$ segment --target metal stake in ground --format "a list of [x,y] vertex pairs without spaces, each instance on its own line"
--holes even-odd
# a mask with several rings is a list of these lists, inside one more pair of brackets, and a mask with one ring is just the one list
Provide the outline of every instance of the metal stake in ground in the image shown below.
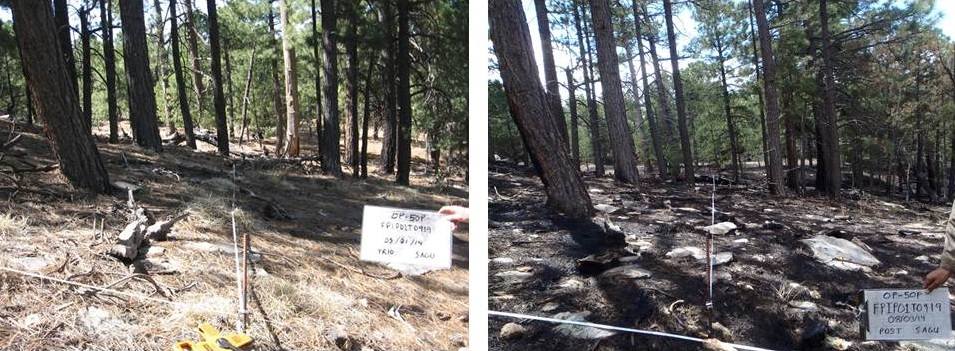
[[[713,263],[713,232],[708,230],[707,233],[706,253],[707,259],[707,274],[708,294],[706,304],[707,309],[712,309],[713,307]],[[715,225],[715,203],[716,181],[716,177],[712,176],[713,186],[711,196],[711,225]]]
[[[237,180],[236,171],[236,165],[233,163],[233,182],[234,188],[233,192],[231,217],[233,237],[234,250],[236,269],[236,274],[237,292],[239,296],[239,313],[236,323],[238,332],[245,332],[246,317],[247,315],[245,288],[245,281],[240,262],[237,228],[235,217],[236,207]],[[244,252],[242,256],[246,256]]]

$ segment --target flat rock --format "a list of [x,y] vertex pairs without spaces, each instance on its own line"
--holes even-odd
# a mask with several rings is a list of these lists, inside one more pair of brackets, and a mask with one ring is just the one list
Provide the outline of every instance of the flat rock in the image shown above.
[[739,239],[733,240],[734,243],[742,244],[746,244],[750,242],[750,240],[746,238],[743,238]]
[[581,290],[587,288],[587,283],[575,278],[571,278],[562,278],[560,282],[558,283],[558,287],[571,290]]
[[521,338],[526,334],[526,329],[522,326],[516,323],[506,323],[502,328],[500,332],[500,338],[503,340],[516,340]]
[[629,265],[619,266],[608,270],[599,275],[603,278],[607,278],[612,279],[616,278],[639,279],[650,278],[653,274],[649,271],[636,264],[631,264]]
[[511,264],[515,262],[516,261],[512,258],[508,257],[497,257],[495,258],[490,260],[491,263],[502,264]]
[[558,309],[560,305],[558,303],[554,302],[549,302],[545,304],[539,309],[543,312],[552,312]]
[[164,247],[158,246],[150,246],[146,254],[147,258],[148,257],[160,256],[163,255],[166,249]]
[[389,268],[399,272],[405,276],[419,276],[424,274],[436,270],[433,268],[406,264],[396,263],[386,263],[385,266]]
[[525,282],[533,278],[533,273],[529,272],[513,271],[506,271],[500,272],[495,274],[495,276],[503,278],[508,282],[515,282],[513,283]]
[[705,227],[704,226],[704,230],[711,234],[716,235],[721,235],[726,234],[733,230],[737,229],[736,223],[731,222],[721,222]]
[[799,240],[812,250],[814,258],[820,262],[838,269],[847,270],[859,270],[868,271],[872,267],[881,263],[878,259],[866,250],[858,245],[848,240],[822,235],[818,235],[811,238]]
[[705,259],[705,254],[703,249],[697,247],[687,246],[678,248],[666,253],[667,257],[673,258],[692,257],[696,259]]
[[608,214],[613,213],[619,210],[619,207],[613,206],[614,205],[602,204],[598,204],[593,207],[598,211],[603,212]]
[[635,262],[641,259],[641,257],[639,256],[626,256],[618,259],[618,263],[619,262],[623,264],[627,264]]
[[818,305],[812,302],[808,301],[792,301],[787,304],[791,307],[795,309],[807,312],[815,311],[819,310]]
[[[735,258],[731,252],[720,252],[713,255],[713,265],[716,266],[720,265],[725,264],[733,260]],[[698,259],[705,262],[705,256]]]
[[[589,339],[591,340],[607,338],[616,334],[615,332],[592,327],[567,324],[561,324],[553,328],[556,333],[569,337],[581,339]],[[591,315],[591,311],[582,311],[580,312],[565,312],[559,313],[553,316],[554,319],[568,320],[582,322],[587,322],[586,318]]]
[[50,263],[49,261],[42,257],[18,257],[11,260],[23,270],[35,272],[39,272],[46,268]]

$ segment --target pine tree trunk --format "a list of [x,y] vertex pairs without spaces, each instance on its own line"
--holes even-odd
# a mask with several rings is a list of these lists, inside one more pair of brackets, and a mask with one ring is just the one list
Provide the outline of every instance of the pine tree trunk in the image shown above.
[[578,41],[584,77],[584,84],[589,120],[589,131],[593,161],[595,165],[595,176],[599,178],[604,176],[605,172],[603,162],[603,148],[600,136],[600,126],[596,103],[593,90],[591,86],[593,80],[591,61],[589,57],[590,49],[589,40],[586,36],[586,31],[580,27],[587,24],[581,19],[578,10],[585,11],[576,4],[574,7],[574,20]]
[[[823,77],[823,113],[824,121],[822,130],[823,142],[823,159],[819,162],[824,162],[826,182],[825,193],[831,197],[839,197],[841,182],[841,171],[838,129],[836,114],[835,88],[836,89],[833,69],[834,61],[833,57],[828,24],[828,17],[827,0],[820,0],[819,2],[822,37],[823,65],[822,69]],[[767,128],[771,128],[769,122],[767,117]]]
[[524,13],[520,2],[515,0],[501,0],[488,4],[490,35],[500,66],[500,70],[509,104],[525,134],[527,145],[531,152],[539,156],[543,172],[542,177],[550,206],[572,218],[589,218],[594,212],[585,186],[567,153],[552,151],[559,148],[561,143],[559,128],[551,116],[553,112],[547,103],[544,88],[539,84],[537,67],[533,60],[534,55]]
[[[650,32],[648,39],[648,49],[653,67],[655,84],[660,107],[660,120],[662,120],[662,135],[664,139],[662,149],[665,156],[670,156],[667,151],[671,145],[676,143],[674,132],[673,118],[669,98],[669,91],[664,84],[662,73],[662,67],[657,53],[655,36]],[[672,164],[667,161],[668,173],[675,177],[680,174],[678,164]],[[644,5],[642,9],[647,22],[652,22],[649,13]]]
[[691,184],[695,182],[695,177],[694,164],[688,128],[685,103],[682,82],[679,65],[679,59],[673,21],[672,5],[670,0],[663,0],[666,23],[672,73],[673,76],[678,123],[683,159],[685,181]]
[[612,20],[609,3],[599,0],[591,0],[593,27],[597,44],[598,66],[600,72],[601,84],[604,97],[604,107],[614,159],[614,177],[621,182],[635,184],[639,181],[638,164],[631,129],[626,117],[622,89],[618,67],[616,48],[611,20]]
[[187,145],[193,149],[197,149],[194,133],[193,123],[186,91],[186,85],[183,72],[181,60],[182,60],[182,55],[180,51],[180,42],[176,0],[170,0],[171,35],[172,45],[172,57],[177,88],[177,93],[180,110],[182,115],[184,131]]
[[116,72],[115,53],[113,41],[112,20],[112,0],[101,0],[100,5],[101,16],[101,25],[103,41],[103,49],[107,98],[107,103],[109,127],[109,143],[118,143],[118,112],[116,88]]
[[394,53],[395,49],[393,32],[394,28],[392,4],[392,0],[384,0],[378,14],[385,45],[381,48],[381,60],[383,68],[381,85],[383,100],[381,105],[382,125],[382,147],[379,160],[379,172],[385,174],[394,174],[397,143],[397,118],[395,102],[395,64]]
[[317,16],[318,8],[316,5],[316,0],[311,0],[311,10],[312,28],[311,32],[312,40],[312,46],[314,61],[314,67],[316,67],[316,72],[314,76],[315,102],[316,106],[315,109],[316,119],[315,117],[318,154],[321,155],[321,150],[323,130],[323,111],[321,89],[321,76],[320,71],[322,66],[319,46],[321,41],[318,33],[318,20]]
[[83,9],[79,11],[81,43],[82,59],[82,73],[83,89],[82,93],[83,107],[83,120],[86,124],[87,128],[87,132],[92,132],[92,83],[91,50],[90,42],[92,34],[89,27],[89,12],[93,7],[85,3]]
[[211,64],[213,83],[213,102],[215,111],[217,131],[217,147],[220,155],[225,156],[229,156],[229,137],[223,89],[223,82],[221,68],[221,54],[219,30],[217,11],[215,1],[207,1],[207,5],[209,20],[209,35],[211,58]]
[[372,95],[371,93],[374,88],[372,86],[372,79],[374,76],[374,68],[377,63],[377,55],[368,55],[368,66],[365,79],[364,90],[362,130],[360,157],[360,167],[361,169],[360,178],[367,179],[368,143],[368,133],[370,118],[370,108]]
[[546,0],[534,0],[540,41],[541,42],[543,63],[545,79],[545,85],[548,103],[550,107],[553,111],[565,145],[568,139],[566,122],[560,100],[559,85],[553,51],[548,13],[546,6]]
[[760,127],[763,165],[768,165],[768,148],[766,130],[766,124],[765,107],[764,94],[759,83],[761,80],[761,67],[759,63],[759,57],[758,38],[755,27],[755,17],[752,8],[752,0],[749,0],[748,5],[750,10],[749,15],[750,33],[752,45],[752,61],[755,72],[757,85],[755,89],[757,96],[760,121]]
[[71,38],[71,27],[69,21],[68,5],[66,0],[53,0],[54,12],[54,19],[56,27],[57,37],[60,46],[61,54],[66,65],[69,81],[71,85],[73,94],[79,96],[78,84]]
[[228,121],[228,133],[231,138],[236,138],[235,131],[235,113],[234,96],[235,96],[233,88],[232,69],[230,50],[232,48],[230,39],[228,37],[223,39],[223,48],[222,48],[225,67],[224,76],[225,82],[227,99]]
[[248,108],[251,101],[250,96],[252,85],[253,74],[255,65],[256,47],[253,45],[248,64],[246,75],[246,81],[244,91],[242,97],[241,128],[239,134],[239,144],[241,145],[247,134],[248,120]]
[[660,178],[665,180],[668,176],[666,165],[667,163],[661,140],[661,136],[659,128],[659,124],[654,115],[654,111],[652,106],[650,90],[646,65],[645,55],[642,44],[642,24],[641,17],[638,10],[637,0],[633,0],[632,9],[635,21],[635,35],[641,70],[641,78],[643,87],[644,103],[647,113],[647,119],[649,126],[651,140]]
[[152,78],[149,71],[148,52],[146,41],[146,32],[142,0],[129,0],[121,2],[121,12],[123,33],[124,55],[124,62],[126,70],[129,105],[130,121],[134,139],[139,146],[152,149],[156,151],[162,151],[162,143],[159,133],[156,112],[156,104]]
[[411,120],[412,116],[410,94],[410,54],[409,49],[410,41],[410,0],[398,0],[398,36],[396,56],[396,94],[398,122],[396,164],[396,184],[410,186],[411,136]]
[[187,38],[188,46],[191,56],[191,68],[194,91],[197,99],[197,107],[198,115],[197,122],[201,122],[203,113],[205,96],[205,90],[201,70],[198,46],[198,34],[195,23],[193,0],[184,0],[186,12],[186,21],[183,23],[187,31]]
[[[795,118],[791,112],[787,112],[784,119],[786,134],[786,138],[785,142],[787,162],[786,183],[788,188],[794,191],[798,191],[802,181],[802,170],[799,164],[799,157],[796,147],[797,142],[796,137],[797,130]],[[795,111],[795,90],[790,90],[785,99],[782,100],[782,109],[785,111]],[[792,71],[790,68],[789,73],[789,80],[793,82]]]
[[645,171],[649,173],[652,172],[652,166],[650,162],[650,147],[648,143],[648,139],[647,132],[643,129],[639,127],[644,124],[641,111],[640,102],[640,98],[639,79],[636,73],[636,69],[633,61],[636,57],[633,55],[633,51],[629,43],[624,45],[627,57],[626,59],[631,79],[631,87],[633,94],[635,109],[635,118],[634,123],[637,127],[635,134],[640,137],[641,150],[644,156],[645,166]]
[[322,170],[327,174],[337,177],[341,177],[342,173],[340,161],[340,130],[338,114],[338,82],[337,39],[335,34],[337,25],[336,0],[321,0],[321,7],[323,46],[323,84],[324,112],[322,148]]
[[154,0],[154,8],[156,16],[156,24],[155,33],[157,37],[157,55],[156,63],[159,80],[161,84],[161,91],[163,103],[163,117],[162,121],[166,121],[172,127],[171,112],[168,89],[169,85],[166,70],[166,61],[167,55],[165,49],[165,24],[162,16],[160,0]]
[[777,195],[785,196],[787,190],[784,186],[778,121],[780,113],[776,83],[776,67],[768,24],[763,7],[763,2],[756,0],[753,5],[758,29],[761,55],[763,59],[763,82],[766,101],[766,123],[768,151],[769,151],[767,168],[769,181],[769,193]]
[[357,178],[360,174],[358,148],[359,150],[358,85],[358,54],[357,21],[359,20],[356,9],[348,8],[348,14],[349,20],[347,32],[344,37],[347,59],[346,78],[346,95],[345,102],[347,110],[347,125],[345,142],[346,146],[345,151],[345,163],[350,165],[353,171],[353,175]]
[[289,22],[287,0],[280,0],[280,18],[283,32],[282,41],[282,46],[284,67],[286,122],[286,147],[282,154],[291,157],[295,157],[299,156],[299,148],[300,144],[298,132],[299,126],[298,105],[297,72],[295,52],[289,33],[291,33],[291,25]]
[[733,121],[731,104],[725,66],[726,62],[725,48],[722,41],[722,33],[716,33],[714,42],[718,56],[718,60],[724,110],[726,120],[731,152],[732,170],[733,179],[734,183],[738,183],[740,178],[741,168],[739,160],[739,148],[736,129]]
[[[286,117],[285,115],[284,102],[282,96],[282,86],[279,82],[278,73],[279,72],[277,55],[273,55],[271,59],[271,70],[273,94],[273,107],[276,120],[276,140],[275,151],[276,155],[281,155],[285,150]],[[268,24],[269,26],[269,33],[275,33],[274,17],[275,17],[270,0]],[[270,34],[270,47],[275,49],[277,52],[281,50],[274,35]]]
[[110,193],[112,189],[107,172],[103,164],[92,136],[88,133],[82,117],[77,95],[70,85],[62,83],[70,78],[66,64],[62,59],[63,53],[58,45],[50,1],[17,0],[12,2],[14,28],[21,52],[21,60],[28,86],[33,95],[37,114],[44,123],[47,136],[50,140],[53,151],[59,162],[59,169],[71,184],[103,194]]
[[575,89],[576,87],[573,76],[572,70],[568,68],[565,72],[567,78],[568,92],[569,99],[568,100],[568,107],[570,111],[570,115],[571,127],[570,131],[572,158],[578,168],[580,167],[580,157],[579,138],[578,123],[577,102]]

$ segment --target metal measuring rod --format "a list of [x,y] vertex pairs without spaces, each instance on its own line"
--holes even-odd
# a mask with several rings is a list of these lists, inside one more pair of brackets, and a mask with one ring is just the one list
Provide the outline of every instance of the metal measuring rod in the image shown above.
[[226,335],[221,334],[215,327],[207,323],[199,324],[198,330],[202,341],[180,341],[173,346],[173,351],[243,351],[248,350],[253,341],[251,337],[245,334],[239,333],[234,333]]

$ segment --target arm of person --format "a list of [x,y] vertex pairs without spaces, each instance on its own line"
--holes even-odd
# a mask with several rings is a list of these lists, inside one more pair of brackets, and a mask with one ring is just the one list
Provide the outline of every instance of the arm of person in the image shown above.
[[939,267],[927,274],[923,281],[923,287],[930,292],[944,284],[952,275],[955,270],[955,203],[953,203],[952,211],[946,224],[944,248],[941,257],[941,263]]

